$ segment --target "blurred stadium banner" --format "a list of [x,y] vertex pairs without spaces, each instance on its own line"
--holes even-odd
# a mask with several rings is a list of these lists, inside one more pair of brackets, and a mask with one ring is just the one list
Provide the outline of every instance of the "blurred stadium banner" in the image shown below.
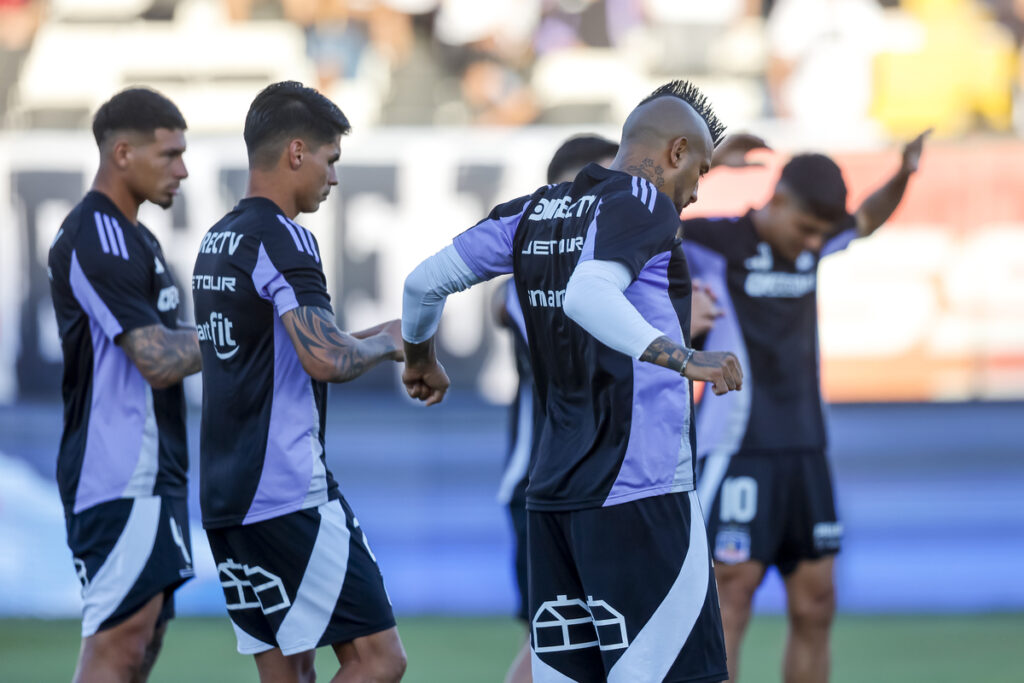
[[[835,402],[1024,399],[1024,192],[1024,143],[1004,140],[930,144],[902,207],[878,234],[825,261],[821,275],[823,377],[828,400]],[[391,129],[356,133],[343,142],[339,186],[318,213],[299,219],[317,234],[341,324],[351,330],[398,316],[403,278],[417,262],[485,215],[496,202],[529,193],[543,181],[548,157],[562,140],[580,130],[560,128],[497,130]],[[60,381],[60,350],[49,296],[45,260],[49,244],[62,219],[89,186],[96,163],[96,148],[87,133],[32,132],[0,135],[0,321],[0,402],[57,397]],[[186,159],[190,174],[174,207],[167,213],[147,204],[140,217],[161,239],[172,269],[187,292],[195,253],[205,230],[234,204],[244,191],[246,164],[241,136],[190,136]],[[486,400],[508,401],[514,390],[509,339],[493,328],[489,311],[490,288],[482,287],[450,300],[440,338],[449,371],[461,386],[475,386]],[[704,183],[692,215],[735,215],[766,200],[786,153],[780,152],[759,169],[715,171]],[[891,149],[835,153],[850,187],[852,209],[895,170],[899,154]],[[395,377],[380,375],[369,380],[390,389]]]

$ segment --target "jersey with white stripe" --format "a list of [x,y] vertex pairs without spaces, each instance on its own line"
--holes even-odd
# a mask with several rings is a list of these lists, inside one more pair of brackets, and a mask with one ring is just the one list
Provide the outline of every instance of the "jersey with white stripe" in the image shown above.
[[64,360],[62,388],[64,424],[57,464],[57,479],[65,509],[72,514],[113,499],[161,495],[179,497],[186,496],[187,450],[183,384],[153,390],[117,342],[124,333],[158,323],[174,330],[178,325],[180,292],[166,265],[159,242],[144,225],[131,223],[104,194],[91,190],[64,220],[48,253],[48,272]]
[[235,208],[209,230],[203,238],[193,272],[192,292],[202,355],[203,398],[200,449],[200,500],[204,527],[213,528],[257,522],[320,505],[339,496],[335,480],[325,465],[324,445],[326,383],[313,380],[303,368],[280,316],[302,305],[332,310],[318,244],[313,234],[286,216],[272,201],[259,197],[242,199]]
[[714,452],[727,456],[742,450],[762,450],[824,449],[827,442],[820,395],[816,289],[818,264],[823,256],[846,247],[857,232],[845,223],[827,238],[821,254],[804,251],[794,262],[784,259],[758,237],[750,213],[738,218],[684,220],[684,248],[694,276],[707,284],[718,297],[718,304],[724,313],[708,334],[703,347],[709,350],[729,350],[736,353],[744,371],[744,391],[715,396],[706,391],[697,412],[699,458]]
[[533,194],[496,207],[487,218],[454,239],[455,248],[472,270],[483,279],[513,271],[526,330],[543,423],[529,472],[527,508],[538,510],[564,510],[620,504],[645,497],[693,489],[694,439],[689,383],[671,370],[635,360],[600,343],[565,315],[562,306],[566,284],[578,263],[590,259],[618,261],[628,268],[634,279],[624,294],[646,320],[676,342],[688,344],[691,288],[685,258],[676,238],[680,218],[671,200],[646,180],[591,164],[583,169],[573,182],[542,187]]

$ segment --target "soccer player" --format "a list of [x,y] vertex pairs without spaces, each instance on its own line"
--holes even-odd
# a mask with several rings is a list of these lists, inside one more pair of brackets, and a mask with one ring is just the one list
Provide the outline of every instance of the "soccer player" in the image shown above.
[[62,388],[64,423],[56,473],[66,517],[67,536],[83,591],[82,643],[74,681],[145,681],[158,655],[168,620],[174,616],[174,590],[193,575],[186,498],[187,446],[182,378],[201,369],[196,329],[178,323],[180,295],[156,237],[137,218],[139,207],[146,200],[168,209],[187,171],[183,160],[186,123],[177,107],[164,96],[144,88],[121,91],[100,107],[93,120],[93,131],[100,153],[100,165],[90,190],[63,222],[48,253],[48,270],[64,360]]
[[[509,329],[513,337],[518,386],[510,417],[511,436],[510,447],[498,493],[498,501],[507,506],[513,529],[514,564],[518,598],[517,618],[528,624],[527,581],[526,504],[527,473],[534,442],[543,424],[543,414],[535,402],[532,370],[522,310],[514,284],[509,279],[498,291],[496,315],[499,324]],[[610,165],[618,151],[618,144],[599,135],[585,134],[572,137],[562,143],[550,160],[547,171],[547,183],[552,184],[569,182],[588,164]],[[506,683],[529,683],[531,679],[529,640],[528,634],[526,641],[514,660],[506,677]]]
[[347,118],[333,103],[313,89],[291,80],[267,86],[251,103],[243,130],[250,165],[246,197],[204,235],[191,282],[203,359],[200,499],[204,524],[223,587],[240,654],[253,654],[261,681],[313,681],[315,648],[332,645],[341,668],[332,681],[399,681],[407,663],[380,571],[363,531],[325,464],[326,383],[351,381],[384,360],[403,360],[398,320],[350,336],[336,328],[316,237],[295,221],[297,214],[315,212],[338,180],[335,169],[342,135],[351,130]]
[[716,393],[739,389],[742,371],[729,352],[698,352],[689,347],[690,279],[676,235],[681,209],[695,200],[699,178],[710,168],[714,146],[724,129],[699,91],[687,82],[675,81],[659,88],[635,108],[624,124],[620,148],[609,170],[591,163],[572,182],[550,185],[501,205],[439,253],[420,264],[406,279],[402,320],[407,364],[402,377],[410,396],[431,405],[443,399],[449,382],[435,355],[433,340],[445,296],[502,273],[513,272],[523,315],[544,422],[530,468],[527,494],[529,587],[533,679],[537,681],[647,681],[720,680],[726,677],[724,646],[703,521],[693,487],[694,434],[689,380],[707,378]]
[[829,679],[829,633],[834,614],[833,557],[839,550],[842,531],[834,506],[819,385],[816,284],[819,259],[846,247],[852,239],[871,235],[897,208],[911,175],[916,171],[927,131],[905,146],[899,170],[851,216],[846,211],[847,190],[838,166],[826,156],[812,153],[795,157],[784,167],[770,202],[738,218],[684,220],[684,247],[692,272],[715,288],[725,314],[706,337],[704,349],[735,349],[747,371],[744,393],[705,397],[697,413],[700,471],[698,489],[708,520],[732,680],[737,678],[740,647],[750,616],[752,598],[770,564],[777,566],[786,584],[789,631],[783,666],[786,683]]

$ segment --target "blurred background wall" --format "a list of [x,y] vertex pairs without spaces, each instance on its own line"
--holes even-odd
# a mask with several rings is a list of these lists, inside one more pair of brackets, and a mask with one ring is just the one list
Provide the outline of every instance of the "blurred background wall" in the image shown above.
[[[863,611],[1024,610],[1019,568],[1024,559],[1024,290],[1024,116],[1020,52],[1024,31],[1022,0],[473,0],[0,0],[0,501],[0,586],[0,614],[76,614],[79,605],[53,473],[60,430],[60,353],[45,270],[46,251],[59,223],[90,184],[98,158],[88,128],[94,109],[118,89],[138,83],[159,89],[177,102],[189,123],[188,180],[170,212],[146,205],[139,217],[157,233],[180,284],[186,289],[201,234],[242,196],[246,163],[240,130],[249,101],[268,82],[290,78],[318,87],[341,106],[355,127],[342,144],[341,183],[318,213],[300,218],[320,239],[328,281],[342,327],[354,329],[399,315],[401,282],[412,267],[504,199],[528,193],[543,182],[548,157],[566,136],[592,130],[615,138],[625,114],[647,91],[673,77],[691,78],[705,90],[729,128],[762,134],[776,150],[760,169],[716,171],[704,182],[692,215],[734,214],[767,200],[778,170],[791,153],[812,150],[832,153],[844,169],[853,207],[898,167],[900,143],[930,126],[937,128],[900,209],[878,234],[825,261],[820,276],[821,347],[839,499],[848,539],[838,567],[840,608]],[[509,339],[490,322],[490,284],[450,299],[439,340],[455,389],[444,406],[424,411],[401,399],[395,370],[382,367],[351,386],[331,388],[329,463],[371,537],[398,612],[508,612],[512,603],[510,533],[494,495],[506,446],[506,408],[516,386]],[[180,593],[184,612],[220,612],[222,597],[200,528],[193,529],[201,576]],[[759,596],[765,607],[780,608],[775,582]],[[189,398],[198,406],[199,382],[189,380]],[[196,457],[197,415],[189,423]]]

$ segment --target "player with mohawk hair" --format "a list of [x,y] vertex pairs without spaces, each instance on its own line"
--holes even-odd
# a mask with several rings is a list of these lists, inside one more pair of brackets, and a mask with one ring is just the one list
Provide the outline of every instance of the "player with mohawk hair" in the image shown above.
[[433,340],[446,296],[503,273],[514,273],[543,420],[529,471],[527,492],[528,593],[533,681],[718,681],[727,678],[724,642],[704,523],[694,489],[695,435],[690,380],[708,381],[717,394],[739,389],[743,378],[736,356],[728,352],[699,352],[690,347],[690,305],[692,285],[677,235],[680,210],[696,200],[699,178],[711,168],[713,147],[724,130],[699,89],[679,80],[656,90],[633,110],[623,126],[621,145],[609,169],[590,163],[570,182],[552,184],[496,207],[488,217],[456,237],[452,244],[419,265],[406,280],[403,313],[406,365],[403,380],[410,396],[431,405],[443,400],[449,381],[435,355]]

